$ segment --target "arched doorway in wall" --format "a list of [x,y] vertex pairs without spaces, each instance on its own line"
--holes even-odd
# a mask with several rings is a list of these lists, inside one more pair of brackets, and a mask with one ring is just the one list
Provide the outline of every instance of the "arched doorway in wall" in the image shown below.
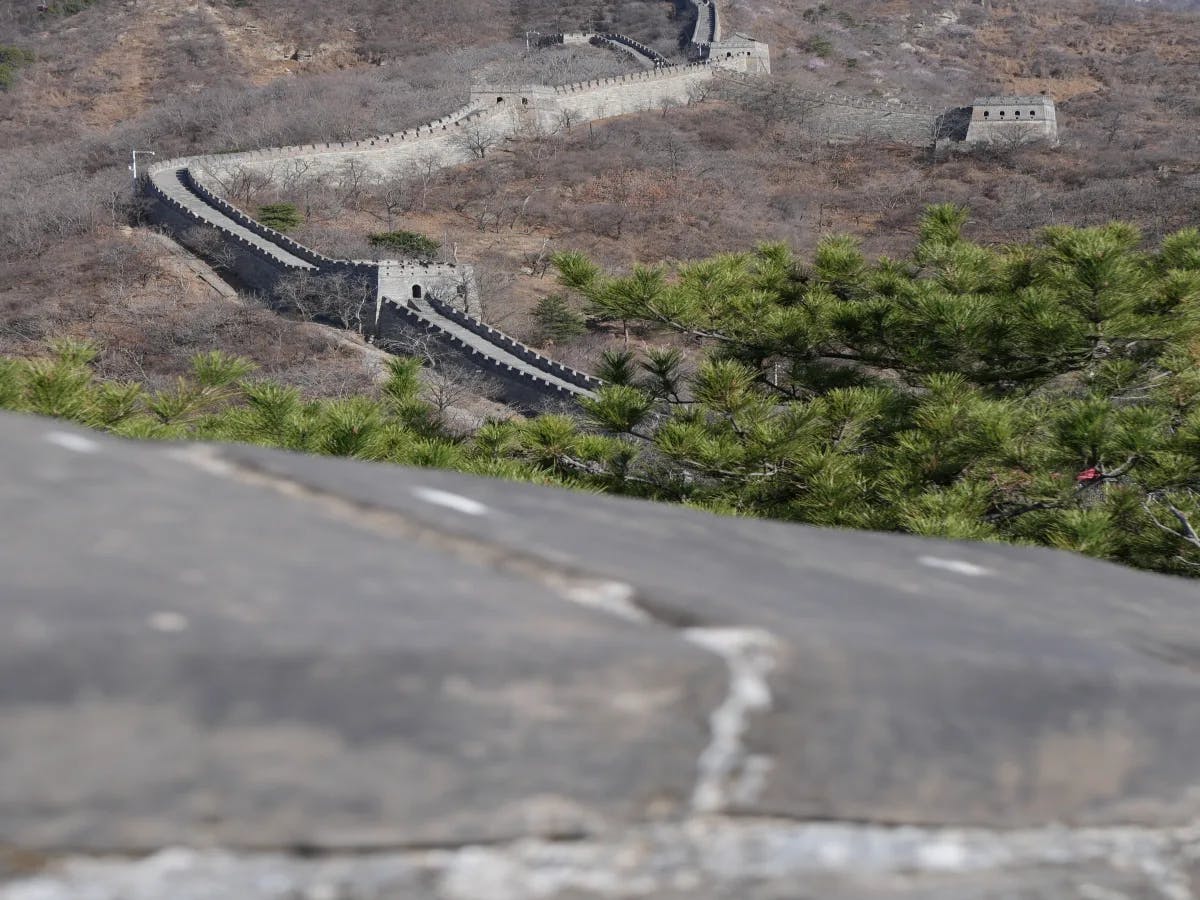
[[412,287],[412,295],[413,299],[422,299],[423,293],[422,287],[418,284],[414,284]]

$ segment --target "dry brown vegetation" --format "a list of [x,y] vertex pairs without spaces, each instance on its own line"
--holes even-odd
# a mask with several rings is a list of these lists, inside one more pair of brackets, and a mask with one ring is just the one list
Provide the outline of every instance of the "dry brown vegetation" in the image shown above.
[[[365,234],[397,225],[430,234],[484,275],[486,317],[526,337],[533,333],[526,312],[555,286],[543,267],[553,249],[582,249],[612,267],[742,249],[759,240],[785,240],[804,252],[830,230],[857,233],[872,253],[907,247],[918,210],[931,202],[954,201],[972,206],[974,238],[1003,243],[1046,224],[1131,219],[1153,238],[1200,218],[1200,103],[1187,88],[1200,60],[1200,14],[1165,4],[976,2],[731,0],[723,5],[730,26],[771,41],[777,83],[959,106],[978,94],[1049,89],[1058,99],[1063,146],[933,159],[926,149],[867,142],[829,145],[807,135],[802,109],[780,114],[721,101],[575,128],[568,133],[509,143],[473,165],[440,174],[399,172],[391,184],[347,193],[318,183],[303,200],[309,217],[297,237],[331,253],[365,257]],[[461,103],[472,76],[563,81],[622,70],[621,60],[591,49],[522,58],[524,30],[615,29],[671,50],[687,23],[671,2],[612,0],[577,8],[542,0],[449,0],[438,4],[350,0],[307,5],[290,0],[97,2],[73,16],[38,16],[27,0],[0,0],[0,34],[38,56],[0,97],[0,352],[19,352],[22,343],[59,333],[96,337],[107,347],[103,363],[115,374],[154,380],[178,371],[189,354],[214,345],[253,357],[278,376],[317,392],[336,392],[366,376],[316,331],[215,297],[195,276],[165,263],[162,246],[121,228],[129,219],[127,157],[133,146],[169,155],[354,137],[401,128],[439,115]],[[554,353],[581,364],[606,338],[594,334]],[[297,200],[266,190],[244,201]]]

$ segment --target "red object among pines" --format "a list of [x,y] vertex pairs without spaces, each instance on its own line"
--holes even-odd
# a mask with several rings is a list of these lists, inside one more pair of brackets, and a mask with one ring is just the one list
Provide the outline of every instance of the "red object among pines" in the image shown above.
[[1076,477],[1076,481],[1081,484],[1087,484],[1099,480],[1103,477],[1101,472],[1095,467],[1089,467],[1079,473]]

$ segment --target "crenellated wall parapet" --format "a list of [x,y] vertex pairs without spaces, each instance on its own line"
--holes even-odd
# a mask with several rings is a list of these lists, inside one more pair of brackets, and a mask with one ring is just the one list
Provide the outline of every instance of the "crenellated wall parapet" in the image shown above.
[[[544,409],[548,406],[573,404],[579,397],[592,395],[590,390],[562,379],[553,371],[539,367],[531,359],[514,356],[502,347],[487,340],[461,325],[454,319],[435,312],[427,305],[418,305],[389,299],[381,304],[377,321],[377,340],[404,348],[415,339],[432,342],[435,350],[495,380],[508,403],[531,410]],[[593,378],[596,387],[600,383]]]
[[428,297],[429,305],[442,316],[463,326],[476,335],[483,338],[489,343],[504,347],[515,356],[567,382],[588,390],[596,390],[604,383],[599,379],[550,359],[495,328],[445,302],[435,295]]

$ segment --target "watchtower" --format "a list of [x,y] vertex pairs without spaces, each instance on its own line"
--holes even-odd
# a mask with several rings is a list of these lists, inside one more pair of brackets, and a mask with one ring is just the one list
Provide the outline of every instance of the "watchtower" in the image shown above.
[[1007,141],[1045,141],[1057,145],[1058,139],[1056,112],[1054,101],[1046,95],[1022,96],[1013,95],[976,98],[973,103],[966,138],[967,143],[985,143]]
[[735,33],[729,37],[709,44],[707,48],[707,58],[710,64],[715,66],[734,69],[749,74],[770,74],[770,57],[768,45],[741,33]]

